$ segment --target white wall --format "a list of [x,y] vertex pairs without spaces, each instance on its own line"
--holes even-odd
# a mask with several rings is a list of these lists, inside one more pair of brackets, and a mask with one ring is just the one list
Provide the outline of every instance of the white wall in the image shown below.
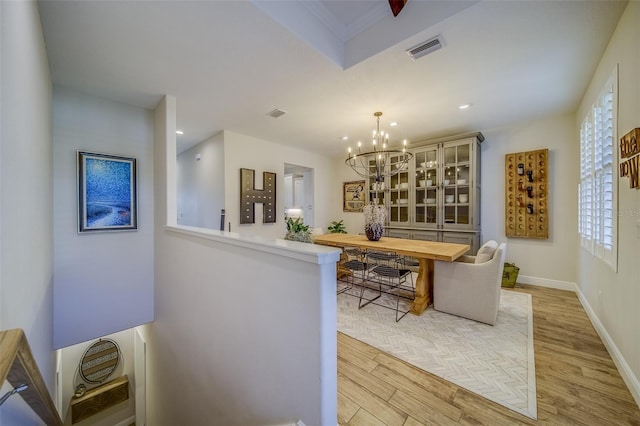
[[343,220],[348,234],[359,234],[364,233],[364,217],[362,212],[343,212],[343,183],[346,182],[365,180],[359,176],[348,166],[344,162],[346,156],[346,152],[345,155],[334,157],[332,161],[332,173],[333,179],[331,185],[331,195],[328,201],[332,207],[329,218],[329,222]]
[[[119,346],[121,353],[121,359],[119,364],[112,374],[106,381],[110,381],[127,374],[129,381],[129,399],[73,425],[78,426],[112,426],[133,417],[135,413],[134,393],[135,383],[133,352],[133,328],[124,331],[101,337],[115,341]],[[63,394],[62,399],[62,410],[61,417],[65,425],[72,425],[70,405],[71,399],[78,384],[85,384],[88,390],[98,386],[85,383],[79,374],[79,365],[83,355],[89,346],[97,340],[91,340],[67,347],[61,350],[61,377]]]
[[336,249],[308,244],[247,237],[234,233],[188,228],[165,227],[164,223],[175,224],[175,218],[170,217],[174,207],[175,153],[169,146],[175,146],[175,99],[169,96],[157,107],[155,116],[156,218],[156,321],[142,328],[148,349],[147,390],[148,424],[161,425],[189,424],[194,425],[222,424],[227,425],[294,423],[298,418],[310,425],[334,424],[337,414],[337,378],[335,276]]
[[[333,260],[323,264],[315,264],[311,253],[289,253],[291,257],[254,248],[250,242],[244,247],[233,244],[248,237],[208,230],[214,236],[222,234],[223,238],[212,240],[164,230],[164,235],[158,238],[156,320],[149,328],[148,392],[154,408],[149,410],[149,424],[160,425],[190,424],[257,425],[294,423],[298,419],[309,425],[324,425],[336,420],[337,378],[335,272],[336,250]],[[303,246],[300,250],[330,250],[326,247],[280,240],[284,244]]]
[[[232,132],[224,131],[225,150],[225,197],[226,221],[231,223],[231,231],[246,235],[256,235],[268,238],[283,238],[286,232],[286,226],[284,220],[284,163],[306,167],[314,170],[314,180],[313,207],[314,227],[322,228],[325,233],[332,219],[331,214],[334,208],[332,204],[335,189],[332,183],[334,179],[332,172],[334,165],[333,158]],[[276,173],[276,194],[277,200],[276,223],[262,223],[262,204],[257,204],[255,210],[255,223],[239,225],[240,183],[240,168],[255,169],[256,188],[262,188],[263,171]]]
[[[177,218],[178,224],[215,229],[219,229],[221,210],[225,208],[224,203],[225,191],[224,172],[225,168],[224,161],[224,146],[223,133],[218,133],[217,135],[178,155],[177,164],[177,197],[178,209]],[[201,160],[195,159],[198,154]]]
[[[55,278],[54,309],[54,346],[60,348],[153,321],[154,256],[153,249],[153,154],[153,119],[150,111],[86,95],[56,87],[53,98],[54,154],[54,270]],[[77,225],[76,153],[78,149],[137,158],[138,226],[137,231],[78,234]]]
[[[596,317],[602,329],[597,328],[632,391],[636,400],[640,406],[640,333],[638,329],[640,322],[640,261],[640,190],[629,188],[628,178],[619,178],[618,193],[618,273],[614,272],[610,267],[577,245],[578,269],[578,282],[583,301]],[[640,2],[630,1],[625,11],[593,77],[576,116],[576,127],[580,123],[615,66],[619,63],[618,139],[634,128],[640,127],[640,13]],[[579,140],[577,133],[573,139]]]
[[[52,207],[51,84],[37,3],[32,1],[10,2],[4,0],[0,3],[1,75],[0,97],[2,107],[0,120],[1,134],[0,159],[0,329],[24,328],[34,356],[52,396],[54,391],[55,365],[51,322],[53,314],[53,246]],[[24,425],[39,424],[36,416],[21,398],[13,396],[0,408],[0,425]]]
[[[548,285],[569,288],[576,282],[576,258],[574,249],[577,241],[577,193],[579,158],[579,147],[575,135],[576,130],[574,114],[545,119],[516,126],[481,131],[486,138],[481,147],[481,171],[482,175],[481,202],[481,225],[483,242],[492,239],[507,242],[507,261],[516,263],[520,268],[519,282]],[[541,149],[549,148],[548,182],[549,220],[549,238],[543,240],[520,238],[506,238],[505,227],[505,189],[504,176],[505,154]]]

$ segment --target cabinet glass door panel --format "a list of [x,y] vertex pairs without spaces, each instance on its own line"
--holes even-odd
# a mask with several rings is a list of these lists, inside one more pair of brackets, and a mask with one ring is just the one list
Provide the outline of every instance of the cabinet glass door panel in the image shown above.
[[465,144],[459,145],[456,146],[457,150],[457,163],[468,163],[470,160],[470,145],[466,143]]
[[396,224],[405,224],[409,222],[409,197],[410,193],[409,172],[409,165],[402,166],[403,155],[389,156],[389,167],[392,171],[402,167],[399,172],[388,179],[390,188],[389,189],[390,215],[389,222]]
[[409,223],[409,206],[396,206],[392,205],[390,208],[390,222],[395,223]]
[[389,156],[389,170],[394,172],[398,169],[401,169],[398,173],[391,177],[391,180],[394,185],[399,184],[408,184],[409,180],[409,165],[407,164],[403,165],[404,155],[398,155],[396,156]]
[[453,185],[457,184],[456,183],[456,179],[457,175],[456,168],[455,166],[448,166],[444,168],[443,184],[446,186]]
[[444,223],[447,224],[451,225],[456,223],[456,206],[454,205],[445,205],[444,210]]
[[435,227],[437,223],[437,210],[436,205],[424,205],[420,206],[415,206],[415,222],[419,224],[428,224],[433,225],[430,227]]
[[457,197],[456,198],[457,189],[456,191],[456,186],[448,186],[450,187],[445,187],[444,198],[444,202],[445,206],[450,205],[455,205]]
[[373,160],[369,160],[368,163],[369,175],[372,176],[378,175],[380,170],[378,170],[378,166],[379,168],[377,161]]
[[469,196],[469,185],[453,185],[444,188],[444,202],[445,212],[444,223],[450,226],[457,225],[467,225],[470,223]]
[[470,216],[469,215],[469,206],[467,205],[461,206],[463,205],[458,205],[456,208],[456,223],[459,224],[464,224],[466,225],[470,223],[469,220]]
[[[368,179],[368,201],[377,204],[384,205],[385,203],[384,182],[377,182],[374,178]],[[369,160],[368,165],[369,173],[372,177],[378,174],[378,163],[374,160]]]
[[372,203],[377,204],[384,205],[385,204],[384,200],[385,196],[384,192],[380,191],[370,191],[369,194],[369,202],[374,202]]
[[437,166],[438,168],[437,156],[438,152],[436,146],[422,151],[414,152],[415,182],[415,187],[430,187],[438,185],[437,176]]
[[390,184],[389,193],[389,200],[390,204],[389,215],[389,220],[390,224],[405,224],[409,223],[409,197],[410,193],[409,172],[409,165],[401,166],[404,159],[404,155],[395,155],[389,157],[389,167],[392,172],[400,168],[399,172],[388,179]]
[[434,225],[438,224],[437,223],[437,209],[435,205],[430,205],[426,206],[426,223]]
[[389,184],[390,184],[389,189],[399,189],[400,187],[401,179],[400,175],[395,175],[388,178]]
[[461,144],[445,147],[444,152],[445,165],[451,165],[470,162],[470,146],[467,142],[463,144]]
[[456,146],[451,146],[449,147],[445,147],[444,150],[444,162],[445,166],[451,165],[455,165],[457,163]]
[[415,201],[415,222],[418,224],[431,224],[434,228],[437,223],[437,189],[434,185],[433,187],[423,188],[416,188],[415,193],[416,198]]
[[426,222],[425,210],[425,206],[427,193],[427,189],[423,187],[415,187],[413,195],[414,195],[413,204],[413,213],[414,217],[413,219],[417,224],[421,224]]
[[456,183],[460,185],[468,185],[470,182],[470,169],[468,164],[464,165],[459,165],[456,169]]
[[467,185],[463,186],[458,186],[457,191],[456,202],[460,205],[469,205],[470,201],[469,187],[470,186]]
[[391,205],[402,206],[408,206],[409,190],[407,189],[394,189],[390,191],[390,197]]
[[443,180],[448,181],[448,185],[467,185],[471,182],[470,165],[470,145],[466,143],[445,147],[444,150],[444,159],[445,163]]

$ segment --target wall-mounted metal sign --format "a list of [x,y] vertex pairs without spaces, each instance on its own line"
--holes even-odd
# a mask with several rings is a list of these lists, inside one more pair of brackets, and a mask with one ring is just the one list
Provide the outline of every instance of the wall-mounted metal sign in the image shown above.
[[619,173],[620,177],[628,177],[630,188],[640,188],[640,175],[639,171],[640,167],[640,145],[638,138],[640,135],[640,128],[635,128],[625,135],[620,140],[620,156]]
[[240,224],[244,224],[255,223],[255,203],[263,203],[263,223],[276,223],[276,173],[267,172],[263,172],[263,189],[255,189],[255,170],[250,169],[240,168]]

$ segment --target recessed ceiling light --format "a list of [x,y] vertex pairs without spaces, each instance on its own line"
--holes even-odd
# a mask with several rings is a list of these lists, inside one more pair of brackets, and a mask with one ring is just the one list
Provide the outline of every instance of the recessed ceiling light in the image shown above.
[[181,130],[176,130],[176,134],[181,135],[182,135],[185,133]]
[[344,141],[348,140],[348,136],[343,136],[341,139]]
[[470,107],[472,105],[470,104],[463,104],[458,107],[458,108],[462,110],[462,109],[466,109]]
[[398,123],[396,122],[391,122],[390,125],[392,127],[394,127],[398,125]]

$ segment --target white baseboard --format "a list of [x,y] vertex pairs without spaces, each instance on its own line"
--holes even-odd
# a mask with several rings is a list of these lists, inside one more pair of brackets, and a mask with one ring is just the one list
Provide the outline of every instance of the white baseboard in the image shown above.
[[620,374],[630,391],[638,406],[640,407],[640,381],[635,376],[633,372],[623,356],[617,347],[609,334],[591,307],[587,299],[581,291],[577,289],[576,293],[594,327],[612,358]]
[[564,281],[547,279],[545,278],[526,276],[519,275],[517,279],[517,283],[534,285],[544,287],[551,288],[576,292],[578,288],[576,283]]
[[[135,423],[135,415],[134,415],[125,420],[122,421],[114,425],[115,426],[128,426],[134,423]],[[137,426],[139,426],[138,424]]]
[[526,276],[518,276],[517,282],[519,283],[570,291],[573,291],[577,296],[596,331],[600,337],[618,370],[623,380],[629,389],[638,406],[640,407],[640,382],[633,372],[611,337],[599,319],[586,298],[576,283],[563,281],[553,280],[543,278]]

